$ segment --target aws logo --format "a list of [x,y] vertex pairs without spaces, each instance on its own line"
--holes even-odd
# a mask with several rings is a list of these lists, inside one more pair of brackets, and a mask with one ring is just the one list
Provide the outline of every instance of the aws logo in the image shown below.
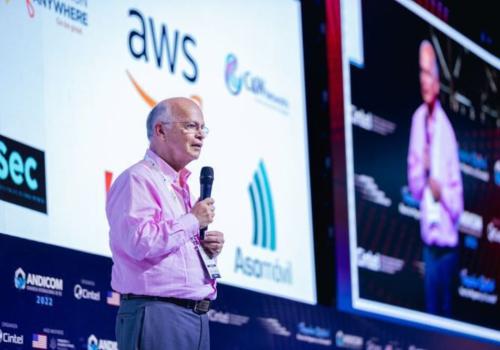
[[[196,45],[196,41],[192,34],[187,33],[183,33],[179,30],[170,30],[165,23],[160,23],[158,29],[154,19],[150,17],[146,20],[144,15],[138,9],[129,9],[129,16],[138,20],[139,26],[131,30],[128,35],[128,45],[130,54],[136,59],[149,63],[151,57],[157,67],[161,70],[165,65],[171,74],[175,74],[180,69],[184,79],[191,83],[196,83],[199,73],[198,65],[191,51]],[[135,78],[128,70],[125,71],[134,88],[147,105],[151,108],[155,106],[157,102]],[[191,98],[201,106],[201,97],[192,94]]]
[[146,18],[138,9],[130,9],[128,15],[138,21],[138,26],[131,30],[128,35],[128,45],[130,54],[137,60],[142,60],[147,63],[152,59],[158,68],[161,69],[165,66],[171,74],[175,74],[180,67],[182,76],[189,82],[193,83],[197,81],[199,72],[197,63],[191,51],[196,47],[196,41],[193,35],[187,33],[183,33],[179,30],[170,28],[164,23],[156,24],[153,17]]
[[276,230],[275,215],[272,194],[266,169],[263,161],[261,160],[253,176],[253,180],[249,185],[248,190],[251,201],[253,213],[253,245],[274,251],[276,250]]

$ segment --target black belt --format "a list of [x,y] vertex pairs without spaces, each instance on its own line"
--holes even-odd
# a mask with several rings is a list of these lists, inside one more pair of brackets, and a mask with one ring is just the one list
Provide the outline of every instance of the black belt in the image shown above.
[[192,309],[195,313],[200,314],[204,314],[208,312],[210,308],[210,300],[199,300],[199,301],[187,299],[183,299],[171,297],[161,297],[157,296],[141,295],[131,294],[122,294],[120,299],[124,300],[141,299],[151,301],[157,301],[166,302],[178,305],[187,308]]
[[458,247],[441,246],[433,245],[425,245],[425,246],[430,253],[435,257],[441,257],[450,253],[453,253],[458,252]]

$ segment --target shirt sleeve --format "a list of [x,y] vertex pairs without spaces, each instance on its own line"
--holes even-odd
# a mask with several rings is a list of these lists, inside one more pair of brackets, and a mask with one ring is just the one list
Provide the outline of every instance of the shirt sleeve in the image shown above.
[[463,210],[463,189],[458,156],[458,147],[451,125],[448,125],[448,141],[443,145],[446,156],[448,175],[443,181],[441,191],[441,202],[446,211],[448,212],[453,222],[457,222]]
[[411,194],[419,201],[421,201],[426,182],[423,154],[423,136],[422,134],[423,130],[419,130],[420,126],[418,123],[418,119],[415,114],[412,119],[412,124],[410,134],[410,140],[407,161],[407,168],[408,184]]
[[189,213],[176,218],[166,216],[159,203],[158,193],[153,182],[148,180],[146,176],[130,173],[125,173],[118,179],[108,194],[107,207],[108,220],[110,224],[112,244],[120,247],[128,255],[135,259],[140,260],[168,255],[177,250],[199,232],[199,222],[193,214]]

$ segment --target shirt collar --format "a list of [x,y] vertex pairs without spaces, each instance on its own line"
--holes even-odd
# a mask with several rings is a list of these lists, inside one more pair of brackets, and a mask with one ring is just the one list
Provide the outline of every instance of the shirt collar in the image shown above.
[[184,168],[177,172],[164,160],[152,150],[149,148],[146,152],[145,158],[151,158],[158,167],[161,173],[167,177],[167,178],[173,182],[178,182],[179,176],[181,180],[180,183],[185,184],[191,173],[188,169]]
[[432,113],[432,114],[428,115],[432,118],[429,118],[433,121],[437,121],[438,118],[440,118],[441,111],[442,109],[439,99],[437,100],[436,100]]

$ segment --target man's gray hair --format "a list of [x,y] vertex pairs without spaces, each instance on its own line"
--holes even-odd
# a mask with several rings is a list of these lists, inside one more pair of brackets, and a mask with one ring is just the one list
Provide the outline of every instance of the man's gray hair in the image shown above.
[[163,102],[156,105],[150,112],[147,118],[146,124],[147,132],[147,136],[150,141],[152,137],[154,132],[154,126],[159,122],[169,122],[171,119],[171,106],[167,103]]

